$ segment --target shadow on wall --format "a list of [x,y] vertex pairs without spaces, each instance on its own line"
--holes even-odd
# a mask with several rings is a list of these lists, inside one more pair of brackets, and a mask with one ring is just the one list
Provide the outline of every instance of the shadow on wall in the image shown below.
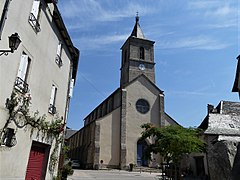
[[208,150],[208,161],[210,178],[214,180],[223,179],[239,180],[240,174],[239,170],[240,168],[240,142],[232,141],[221,141],[214,143]]
[[237,150],[234,160],[233,166],[232,173],[233,180],[235,180],[239,179],[240,175],[240,170],[239,172],[240,168],[240,143],[238,143]]

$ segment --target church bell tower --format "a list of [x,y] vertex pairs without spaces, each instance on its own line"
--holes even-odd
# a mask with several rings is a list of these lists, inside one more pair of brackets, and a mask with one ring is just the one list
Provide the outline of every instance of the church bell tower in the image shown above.
[[154,56],[154,43],[156,42],[146,39],[140,27],[139,22],[139,17],[137,14],[135,25],[131,34],[121,48],[122,52],[121,73],[120,87],[124,87],[125,86],[134,79],[143,74],[151,81],[155,84]]

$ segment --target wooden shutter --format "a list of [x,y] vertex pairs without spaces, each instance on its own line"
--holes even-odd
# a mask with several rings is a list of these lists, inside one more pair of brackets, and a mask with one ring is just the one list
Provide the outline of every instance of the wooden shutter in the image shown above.
[[34,0],[33,3],[32,9],[31,12],[35,17],[37,19],[38,19],[39,9],[40,4],[40,0]]
[[50,103],[51,105],[55,105],[55,101],[57,88],[56,89],[55,85],[52,85],[51,95],[50,99]]
[[20,63],[18,72],[17,77],[21,78],[24,82],[25,80],[27,71],[28,63],[28,56],[26,54],[22,54]]
[[69,93],[69,97],[72,97],[73,93],[74,81],[74,79],[71,79]]
[[61,56],[62,45],[60,41],[57,48],[57,54],[60,58]]

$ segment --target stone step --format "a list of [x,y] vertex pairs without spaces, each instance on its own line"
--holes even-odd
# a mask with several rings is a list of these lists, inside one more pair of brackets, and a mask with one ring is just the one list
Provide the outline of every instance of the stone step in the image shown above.
[[157,173],[161,173],[161,169],[160,169],[149,167],[147,167],[137,166],[133,168],[133,171],[136,172],[142,172]]

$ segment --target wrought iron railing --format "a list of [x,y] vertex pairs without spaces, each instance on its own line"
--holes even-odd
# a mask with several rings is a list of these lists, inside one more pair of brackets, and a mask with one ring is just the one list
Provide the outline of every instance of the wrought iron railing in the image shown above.
[[49,113],[54,114],[56,113],[56,107],[54,105],[50,104],[48,111]]
[[35,31],[36,32],[40,32],[41,28],[40,30],[40,25],[37,18],[35,17],[33,13],[30,13],[29,18],[29,20],[28,20],[30,24],[33,28]]
[[15,83],[15,88],[18,90],[23,93],[27,93],[29,90],[28,84],[23,80],[19,77],[17,77]]
[[55,60],[56,64],[60,67],[63,65],[61,57],[58,55],[57,55]]

